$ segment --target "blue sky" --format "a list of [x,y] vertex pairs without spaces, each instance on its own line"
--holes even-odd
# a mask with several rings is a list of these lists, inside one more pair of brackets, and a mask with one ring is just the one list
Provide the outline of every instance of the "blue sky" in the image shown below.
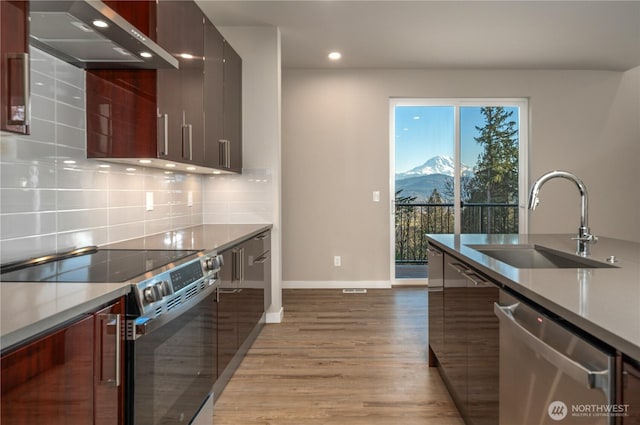
[[[395,137],[396,173],[407,171],[422,164],[434,156],[454,156],[454,106],[395,106]],[[484,120],[479,107],[464,106],[460,110],[461,160],[466,165],[471,166],[475,164],[482,149],[473,138],[479,134],[474,126],[484,126]],[[506,110],[518,111],[517,108],[507,107]],[[517,111],[512,116],[517,122]]]

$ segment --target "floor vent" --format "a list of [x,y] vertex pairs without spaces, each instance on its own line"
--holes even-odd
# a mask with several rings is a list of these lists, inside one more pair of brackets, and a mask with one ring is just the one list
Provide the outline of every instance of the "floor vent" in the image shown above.
[[348,289],[344,289],[341,291],[345,294],[362,294],[367,293],[367,289],[351,288],[346,288]]

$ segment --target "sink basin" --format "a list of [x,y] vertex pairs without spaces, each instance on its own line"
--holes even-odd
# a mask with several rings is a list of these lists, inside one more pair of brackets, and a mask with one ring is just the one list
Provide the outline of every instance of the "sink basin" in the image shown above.
[[483,254],[519,269],[544,269],[567,268],[616,268],[616,266],[600,262],[537,245],[467,245]]

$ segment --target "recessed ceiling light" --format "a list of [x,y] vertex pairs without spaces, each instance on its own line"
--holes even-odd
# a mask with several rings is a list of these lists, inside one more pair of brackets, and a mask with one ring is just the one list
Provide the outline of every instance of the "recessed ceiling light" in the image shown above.
[[141,57],[146,58],[151,58],[152,56],[152,54],[148,52],[144,51],[146,52],[141,52],[140,55]]
[[64,160],[64,162],[63,160],[64,164],[76,164],[76,161],[74,160]]
[[328,58],[333,61],[336,61],[340,59],[341,57],[341,53],[336,51],[335,51],[328,54]]
[[194,58],[192,54],[186,53],[181,53],[180,56],[181,57],[184,59],[192,59]]
[[108,28],[109,26],[106,21],[101,20],[97,19],[92,22],[92,23],[95,27],[102,28]]
[[132,172],[137,170],[134,168],[128,167],[130,168],[126,168],[126,171]]

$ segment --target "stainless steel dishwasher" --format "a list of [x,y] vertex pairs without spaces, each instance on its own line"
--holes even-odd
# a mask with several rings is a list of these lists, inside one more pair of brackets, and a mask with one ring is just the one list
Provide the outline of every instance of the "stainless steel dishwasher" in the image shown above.
[[500,322],[500,425],[536,425],[551,424],[574,425],[598,425],[613,424],[615,418],[613,392],[613,372],[614,360],[612,356],[512,295],[502,290],[500,296],[500,304],[494,304],[494,311]]

